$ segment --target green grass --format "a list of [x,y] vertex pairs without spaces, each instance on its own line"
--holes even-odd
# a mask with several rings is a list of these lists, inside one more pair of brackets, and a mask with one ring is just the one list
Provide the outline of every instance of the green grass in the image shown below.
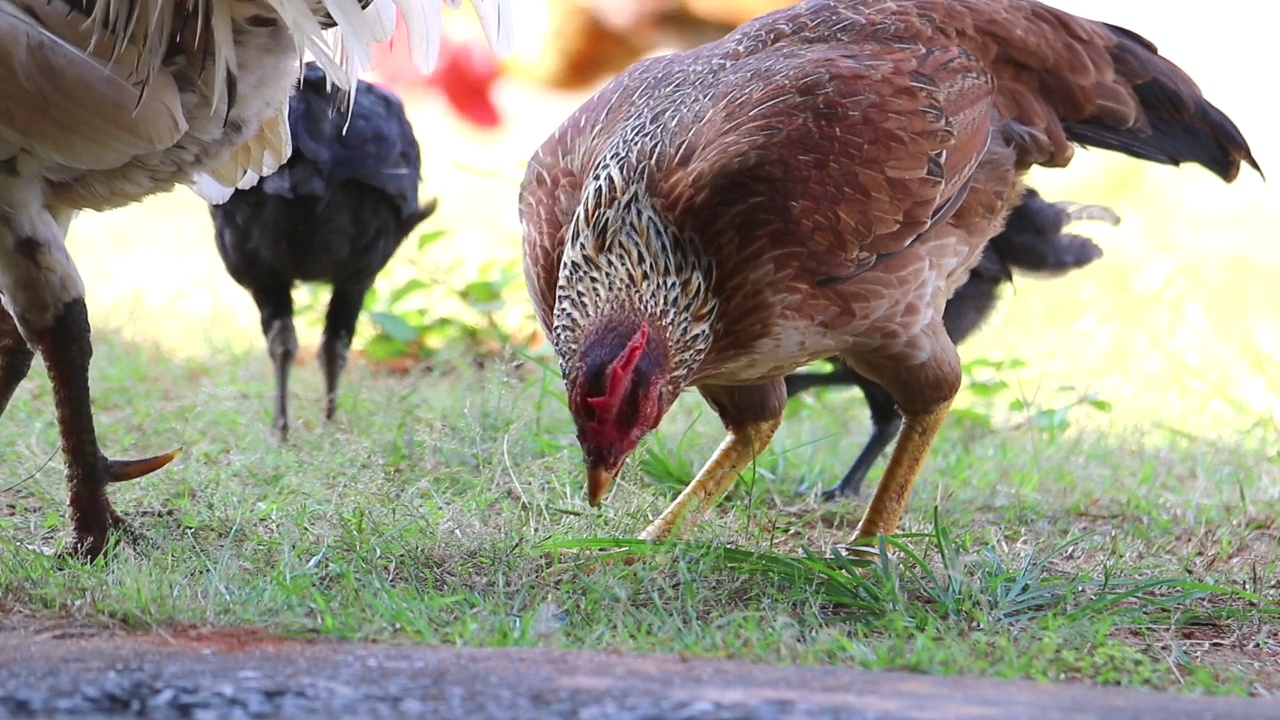
[[[221,353],[180,361],[99,332],[93,377],[104,447],[123,456],[187,446],[183,457],[157,475],[112,490],[117,505],[145,535],[109,563],[85,567],[48,558],[23,544],[55,547],[65,531],[60,463],[43,464],[57,446],[46,383],[26,383],[0,427],[0,459],[18,485],[0,494],[0,594],[9,610],[142,628],[187,624],[261,627],[292,635],[502,646],[524,645],[670,652],[786,663],[816,663],[1237,693],[1276,689],[1277,585],[1275,466],[1260,451],[1274,431],[1241,437],[1236,443],[1162,440],[1083,429],[987,428],[961,415],[950,422],[910,506],[903,539],[890,546],[892,560],[866,570],[818,557],[851,534],[861,504],[820,505],[799,489],[836,476],[848,460],[845,433],[861,438],[866,429],[861,402],[837,392],[795,404],[770,452],[686,544],[645,550],[636,565],[599,562],[589,538],[619,538],[638,532],[677,490],[665,473],[684,474],[719,442],[716,423],[694,397],[683,398],[647,452],[654,478],[630,470],[601,511],[587,509],[577,451],[556,380],[535,364],[392,378],[353,367],[336,424],[323,426],[317,367],[310,363],[295,371],[293,442],[282,449],[268,439],[270,375],[265,357]],[[964,403],[982,416],[989,401],[969,394]]]

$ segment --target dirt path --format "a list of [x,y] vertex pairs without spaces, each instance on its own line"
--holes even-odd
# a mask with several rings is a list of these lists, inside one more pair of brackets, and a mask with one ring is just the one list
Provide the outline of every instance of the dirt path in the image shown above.
[[858,719],[1027,718],[1034,720],[1179,720],[1280,718],[1280,704],[1273,700],[1217,699],[1017,681],[952,678],[834,668],[771,667],[732,662],[547,650],[492,650],[283,640],[247,631],[183,631],[158,636],[0,624],[0,717],[117,717],[184,718],[326,717],[339,718],[423,717],[438,720],[599,720]]

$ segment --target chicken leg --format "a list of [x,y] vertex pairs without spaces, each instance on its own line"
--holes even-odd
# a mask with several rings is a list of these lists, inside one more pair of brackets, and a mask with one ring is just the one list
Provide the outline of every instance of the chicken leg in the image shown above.
[[335,283],[326,317],[325,328],[319,357],[326,385],[326,402],[325,419],[331,421],[336,413],[337,393],[340,378],[347,364],[350,345],[368,286],[364,285],[354,287]]
[[[781,378],[762,385],[729,387],[725,386],[703,386],[698,388],[706,400],[717,410],[728,431],[726,438],[698,474],[668,508],[641,533],[640,540],[655,541],[665,539],[680,529],[689,529],[699,521],[731,487],[739,476],[767,446],[782,420],[782,411],[786,396],[785,386]],[[683,519],[685,527],[679,528]]]
[[276,379],[273,428],[277,441],[284,442],[288,440],[289,422],[287,403],[289,377],[298,347],[298,343],[292,318],[293,310],[290,281],[278,281],[254,290],[252,294],[260,312],[262,330],[267,342],[268,354],[272,360]]
[[896,532],[900,517],[932,444],[948,412],[951,403],[950,399],[941,407],[921,415],[904,414],[903,429],[875,494],[855,532],[854,543],[881,535],[889,535]]
[[850,545],[862,546],[851,551],[865,556],[875,552],[866,547],[868,539],[895,533],[902,513],[931,446],[948,412],[961,381],[960,361],[955,348],[939,318],[925,328],[920,338],[928,343],[929,350],[923,362],[908,363],[891,354],[881,357],[848,355],[844,358],[854,369],[879,383],[894,397],[902,413],[903,427],[876,492],[856,530]]
[[168,464],[181,450],[141,460],[109,461],[99,450],[93,419],[88,377],[92,348],[82,280],[65,246],[65,235],[75,212],[64,208],[47,208],[43,194],[19,176],[0,172],[0,297],[4,298],[0,322],[0,396],[5,407],[17,385],[28,370],[33,347],[43,358],[52,387],[69,491],[69,509],[73,528],[70,553],[89,560],[101,556],[108,545],[110,531],[125,524],[106,496],[107,484],[139,478]]
[[106,550],[110,532],[125,527],[125,521],[113,507],[106,494],[106,484],[131,480],[158,470],[174,459],[182,449],[140,460],[109,460],[100,452],[93,420],[88,379],[89,364],[92,352],[86,302],[81,298],[67,302],[50,328],[33,333],[34,343],[44,360],[53,389],[57,420],[61,436],[69,493],[69,507],[73,529],[71,554],[88,559],[98,558]]
[[0,416],[2,416],[15,390],[28,373],[34,356],[34,352],[23,337],[11,315],[0,304]]

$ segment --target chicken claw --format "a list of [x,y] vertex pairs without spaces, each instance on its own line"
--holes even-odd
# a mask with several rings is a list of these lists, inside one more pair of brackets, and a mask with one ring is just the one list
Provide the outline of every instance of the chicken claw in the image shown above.
[[1093,221],[1102,222],[1114,227],[1120,225],[1121,219],[1117,213],[1109,207],[1100,205],[1081,204],[1069,202],[1057,203],[1064,211],[1066,215],[1066,221],[1064,225],[1080,221]]

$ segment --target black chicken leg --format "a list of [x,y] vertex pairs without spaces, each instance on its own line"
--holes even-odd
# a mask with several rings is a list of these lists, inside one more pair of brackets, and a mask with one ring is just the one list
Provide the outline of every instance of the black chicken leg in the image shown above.
[[324,376],[326,389],[325,420],[332,420],[336,412],[337,393],[340,377],[347,363],[350,345],[365,295],[369,288],[369,284],[353,285],[335,283],[328,309],[319,357]]
[[866,444],[846,473],[837,484],[822,491],[821,496],[822,501],[830,501],[842,497],[854,497],[860,494],[862,485],[871,468],[900,431],[903,419],[891,394],[878,384],[853,370],[837,359],[835,366],[829,373],[806,373],[789,375],[785,379],[788,398],[815,387],[855,384],[863,391],[872,420],[872,432]]
[[0,304],[0,416],[2,416],[14,392],[29,371],[34,353],[20,333],[16,324],[11,315]]
[[287,406],[288,382],[291,369],[297,353],[298,343],[292,318],[293,308],[290,281],[262,283],[251,293],[260,311],[262,330],[267,341],[268,353],[273,362],[276,380],[273,429],[279,441],[286,442],[288,438],[289,422]]
[[125,521],[113,507],[106,494],[106,484],[135,479],[159,469],[176,457],[180,450],[140,460],[121,461],[109,460],[100,452],[93,421],[88,379],[89,364],[92,352],[87,310],[83,298],[68,302],[50,327],[34,334],[34,343],[44,359],[53,390],[69,489],[69,506],[73,529],[71,553],[90,560],[101,556],[107,546],[110,532],[124,526]]

